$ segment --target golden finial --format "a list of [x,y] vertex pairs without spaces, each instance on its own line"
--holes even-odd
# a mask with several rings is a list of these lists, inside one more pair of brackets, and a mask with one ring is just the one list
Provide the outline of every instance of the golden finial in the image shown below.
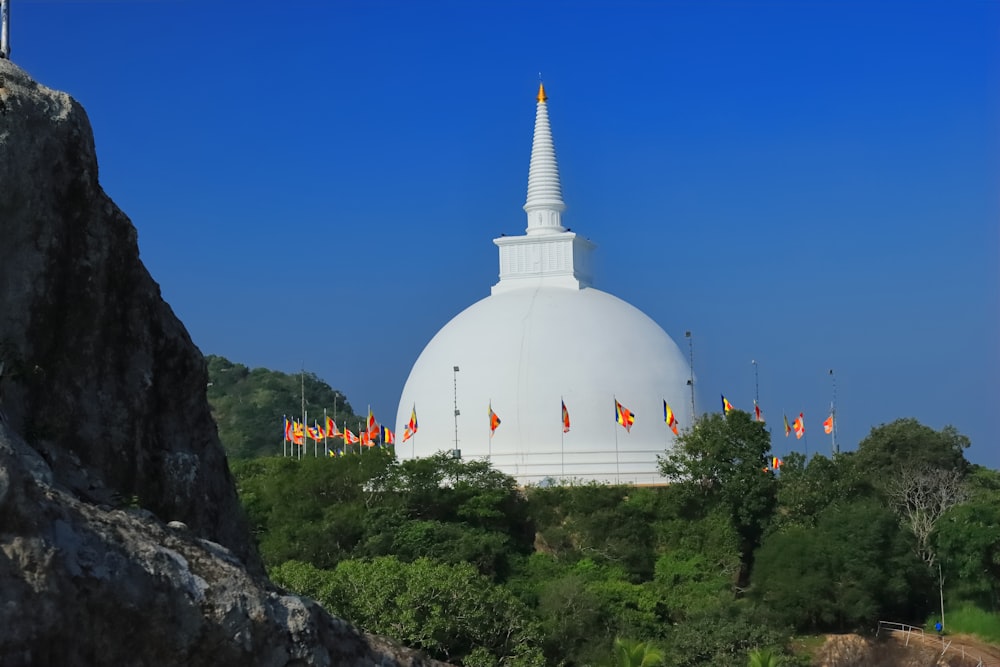
[[540,81],[539,88],[537,97],[537,101],[541,103],[547,101],[547,97],[544,88],[544,84]]

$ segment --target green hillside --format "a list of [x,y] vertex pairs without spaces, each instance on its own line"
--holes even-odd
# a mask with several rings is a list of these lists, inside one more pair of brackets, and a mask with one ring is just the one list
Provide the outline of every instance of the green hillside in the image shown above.
[[[470,667],[575,667],[629,664],[669,667],[744,667],[752,657],[780,656],[785,667],[819,664],[816,646],[805,646],[796,636],[853,633],[872,636],[881,619],[918,625],[939,620],[942,595],[947,615],[945,634],[970,631],[970,622],[996,623],[1000,585],[1000,473],[969,464],[963,454],[970,441],[949,426],[937,431],[908,418],[874,428],[855,450],[832,457],[789,454],[778,472],[768,468],[771,435],[746,412],[705,415],[660,462],[673,484],[657,487],[583,485],[519,488],[514,479],[490,468],[488,462],[455,460],[442,453],[415,460],[397,461],[388,450],[375,449],[332,459],[270,457],[233,462],[234,476],[264,559],[275,583],[321,601],[331,612],[368,631],[398,639],[441,660]],[[631,654],[659,656],[649,662],[619,660],[622,646]]]
[[355,423],[358,419],[344,395],[321,380],[314,373],[289,374],[262,368],[252,369],[217,355],[207,355],[209,381],[207,396],[222,444],[231,459],[237,459],[282,455],[283,415],[301,420],[303,397],[310,425],[314,420],[322,422],[324,410],[341,422]]

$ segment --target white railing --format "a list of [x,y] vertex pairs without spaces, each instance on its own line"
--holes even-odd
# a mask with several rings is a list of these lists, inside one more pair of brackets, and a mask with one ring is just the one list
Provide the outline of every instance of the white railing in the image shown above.
[[1000,662],[984,662],[983,658],[972,648],[961,644],[957,644],[941,635],[928,635],[921,627],[900,623],[880,620],[876,636],[885,631],[897,637],[903,636],[904,646],[909,646],[911,641],[918,642],[923,645],[939,649],[942,656],[950,651],[954,655],[960,655],[963,660],[978,660],[976,667],[1000,667]]

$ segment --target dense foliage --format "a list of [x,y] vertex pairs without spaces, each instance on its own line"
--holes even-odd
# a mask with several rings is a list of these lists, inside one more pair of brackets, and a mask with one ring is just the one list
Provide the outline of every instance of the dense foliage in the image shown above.
[[210,355],[206,357],[209,381],[207,396],[217,427],[220,440],[230,459],[282,455],[283,443],[283,415],[300,420],[304,409],[307,413],[307,423],[322,422],[325,410],[339,421],[351,424],[359,421],[343,394],[334,390],[313,373],[288,374],[261,368],[250,369],[243,365],[234,363],[220,356]]
[[[401,462],[380,448],[338,458],[265,458],[233,462],[240,492],[275,582],[320,600],[333,612],[367,630],[392,636],[444,660],[465,665],[656,665],[690,667],[759,664],[807,664],[788,650],[791,633],[873,631],[880,618],[920,624],[937,613],[941,586],[950,608],[970,605],[996,612],[1000,583],[1000,474],[966,463],[963,453],[969,442],[951,428],[936,432],[910,419],[878,427],[854,451],[832,457],[789,455],[780,471],[769,469],[770,435],[745,413],[704,416],[660,461],[672,484],[660,487],[582,485],[518,488],[513,480],[480,461],[454,460],[442,454]],[[954,502],[935,505],[921,502],[926,486]],[[947,488],[952,473],[959,475],[960,489]]]

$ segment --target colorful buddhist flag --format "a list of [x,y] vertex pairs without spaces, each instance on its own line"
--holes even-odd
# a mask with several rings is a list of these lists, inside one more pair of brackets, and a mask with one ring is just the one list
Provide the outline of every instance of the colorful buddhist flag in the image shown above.
[[759,407],[755,399],[754,404],[754,408],[755,420],[762,423],[765,421],[763,417],[762,412]]
[[414,405],[411,411],[411,416],[409,421],[404,428],[404,434],[402,440],[404,442],[417,433],[418,425],[417,418]]
[[284,419],[284,439],[287,441],[291,441],[293,437],[293,422],[286,417]]
[[345,444],[350,445],[357,444],[359,441],[358,437],[348,428],[346,426],[342,434]]
[[326,419],[326,427],[325,432],[327,437],[337,437],[341,435],[334,421],[331,417],[327,416]]
[[834,424],[832,412],[828,417],[823,423],[824,431],[827,434],[832,434]]
[[492,409],[491,403],[490,402],[489,409],[490,438],[492,437],[501,422],[500,418],[498,416]]
[[801,439],[803,436],[805,431],[804,424],[804,420],[803,413],[800,413],[799,417],[793,421],[793,427],[797,439]]
[[788,437],[791,431],[791,428],[787,419],[787,415],[783,415],[784,424],[785,436]]
[[733,411],[733,406],[723,394],[721,397],[724,414],[728,414],[732,409]]
[[635,414],[620,404],[615,397],[615,421],[629,432],[635,420]]
[[295,421],[293,425],[292,441],[296,444],[301,445],[305,445],[305,429],[302,423]]
[[395,444],[394,439],[394,434],[387,426],[381,426],[381,437],[383,445]]
[[379,426],[374,417],[371,409],[369,405],[367,421],[367,433],[370,441],[373,441],[377,439],[379,434]]
[[564,401],[562,401],[561,410],[561,416],[563,433],[566,433],[570,431],[570,419],[567,408]]
[[664,418],[665,422],[675,435],[679,435],[679,432],[676,418],[672,409],[664,399],[663,403],[664,409]]
[[780,469],[783,464],[783,462],[780,458],[776,457],[771,457],[771,469],[776,471]]

